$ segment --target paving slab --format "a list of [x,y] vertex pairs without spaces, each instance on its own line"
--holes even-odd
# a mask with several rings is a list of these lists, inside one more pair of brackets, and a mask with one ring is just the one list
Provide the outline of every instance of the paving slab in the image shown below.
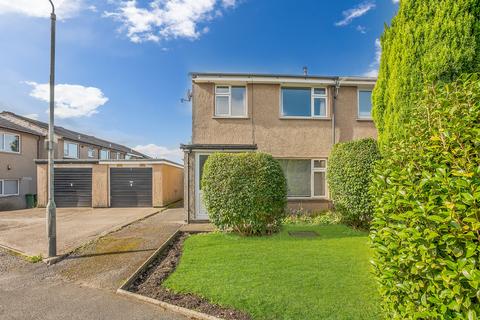
[[[156,208],[57,208],[57,251],[59,255],[67,253],[84,244],[98,237],[103,234],[107,233],[138,220],[149,216],[161,210]],[[46,227],[46,213],[44,208],[36,208],[32,209],[7,211],[0,212],[0,245],[4,247],[13,249],[30,256],[36,256],[40,255],[44,257],[48,255]]]
[[52,267],[54,271],[67,280],[86,286],[114,291],[122,285],[124,281],[140,267],[145,260],[183,225],[184,212],[183,208],[169,209],[132,224],[98,239],[80,248],[65,259]]

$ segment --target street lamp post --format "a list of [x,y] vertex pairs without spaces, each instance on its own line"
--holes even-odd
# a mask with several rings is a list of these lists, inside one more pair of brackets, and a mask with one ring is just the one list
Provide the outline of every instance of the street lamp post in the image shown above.
[[50,99],[49,116],[48,139],[47,147],[48,153],[48,202],[46,211],[47,217],[48,250],[48,256],[53,257],[57,255],[56,240],[56,207],[54,199],[54,88],[55,56],[55,27],[56,21],[55,8],[52,0],[49,0],[52,8],[51,17],[51,41],[50,64]]

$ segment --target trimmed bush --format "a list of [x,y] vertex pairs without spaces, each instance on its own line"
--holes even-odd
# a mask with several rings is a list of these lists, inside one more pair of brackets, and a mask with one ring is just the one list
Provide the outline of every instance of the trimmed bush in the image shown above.
[[393,136],[405,136],[404,123],[411,117],[411,113],[414,108],[418,93],[423,92],[425,85],[438,81],[449,82],[456,79],[462,73],[478,72],[480,68],[480,2],[476,0],[444,0],[440,1],[424,0],[400,0],[398,14],[392,21],[391,26],[386,28],[381,40],[382,52],[378,80],[373,93],[373,115],[379,134],[379,141],[382,148]]
[[425,91],[424,97],[417,105],[410,124],[405,127],[410,134],[408,140],[398,139],[392,143],[389,156],[379,161],[371,190],[376,203],[371,235],[374,251],[374,265],[383,298],[383,306],[390,319],[480,319],[480,266],[479,262],[480,212],[480,79],[477,74],[447,85],[438,85]]
[[374,164],[380,157],[376,140],[369,138],[354,141],[339,143],[334,146],[330,156],[327,174],[327,178],[331,197],[336,210],[342,214],[344,222],[354,227],[361,228],[368,228],[373,212],[373,205],[371,197],[368,192],[372,178]]
[[286,179],[278,162],[270,155],[263,153],[215,153],[208,158],[204,166],[202,185],[205,205],[209,213],[210,220],[221,230],[231,229],[243,235],[259,235],[271,233],[277,230],[286,213],[287,191]]

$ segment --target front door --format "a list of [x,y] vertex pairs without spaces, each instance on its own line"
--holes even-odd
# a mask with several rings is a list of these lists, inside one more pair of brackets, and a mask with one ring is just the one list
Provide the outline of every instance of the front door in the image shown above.
[[204,164],[210,154],[201,153],[197,153],[195,159],[196,168],[195,169],[195,180],[196,198],[195,196],[196,201],[195,205],[196,209],[196,219],[201,220],[209,220],[208,213],[203,202],[203,196],[201,188],[201,182],[203,171]]

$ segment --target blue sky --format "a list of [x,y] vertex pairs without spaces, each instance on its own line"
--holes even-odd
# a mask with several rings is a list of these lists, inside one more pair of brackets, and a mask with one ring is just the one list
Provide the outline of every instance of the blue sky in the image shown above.
[[[189,71],[281,73],[301,74],[303,65],[308,66],[309,74],[328,75],[375,75],[380,53],[378,41],[384,27],[395,14],[398,4],[396,0],[356,1],[301,0],[293,1],[267,0],[109,0],[101,1],[79,0],[54,0],[58,9],[56,74],[57,92],[56,124],[130,146],[154,156],[180,160],[179,143],[189,143],[191,136],[191,104],[179,102],[190,86]],[[43,120],[47,120],[49,63],[49,5],[47,0],[0,0],[0,44],[0,108]]]

